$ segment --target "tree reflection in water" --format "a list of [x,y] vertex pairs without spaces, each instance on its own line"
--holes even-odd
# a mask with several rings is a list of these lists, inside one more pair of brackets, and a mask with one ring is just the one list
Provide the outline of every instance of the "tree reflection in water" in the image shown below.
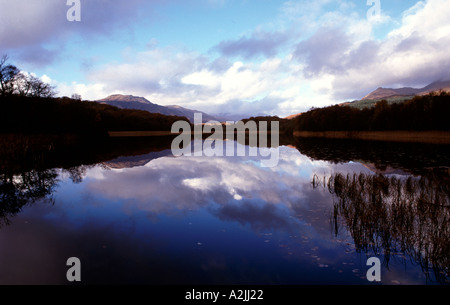
[[450,273],[450,193],[449,184],[445,182],[445,177],[440,177],[434,174],[429,176],[400,178],[380,175],[370,175],[362,173],[346,174],[337,173],[322,179],[315,175],[312,182],[314,188],[322,186],[327,188],[335,199],[334,209],[331,218],[331,223],[336,237],[343,228],[349,231],[354,241],[356,250],[367,253],[371,251],[376,255],[384,255],[383,264],[388,268],[390,259],[400,253],[409,256],[412,262],[419,264],[430,281],[432,273],[438,282],[449,283]]
[[0,227],[10,224],[10,219],[19,213],[25,205],[30,205],[38,201],[54,204],[53,194],[54,190],[58,183],[61,174],[65,174],[74,183],[81,183],[87,170],[91,166],[81,165],[59,170],[57,169],[35,170],[35,169],[18,174],[4,173],[0,173]]
[[81,183],[87,169],[103,162],[114,159],[120,156],[133,156],[166,149],[170,147],[172,137],[142,138],[120,138],[107,141],[89,142],[77,141],[68,135],[24,135],[0,135],[0,227],[10,224],[10,219],[19,213],[25,206],[40,201],[53,203],[53,192],[59,180],[60,174],[65,174],[74,183]]
[[25,205],[34,203],[39,200],[47,201],[53,203],[54,201],[52,197],[53,190],[57,182],[58,172],[54,169],[41,171],[34,170],[16,175],[0,173],[0,227],[4,225],[10,225],[10,218],[13,217],[20,212]]

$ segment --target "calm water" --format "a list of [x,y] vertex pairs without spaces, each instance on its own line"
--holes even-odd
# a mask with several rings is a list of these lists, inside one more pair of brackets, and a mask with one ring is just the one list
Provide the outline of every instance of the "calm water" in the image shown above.
[[[449,196],[449,151],[447,146],[386,144],[366,142],[299,140],[291,145],[279,147],[279,165],[271,168],[261,167],[260,157],[173,157],[170,150],[163,148],[91,163],[85,162],[65,169],[61,166],[12,173],[4,170],[0,184],[0,284],[68,284],[66,259],[77,256],[81,262],[81,280],[83,284],[379,284],[367,280],[367,258],[374,257],[381,259],[381,284],[444,284],[449,282],[450,259]],[[379,174],[388,179],[381,182],[362,182]],[[426,176],[433,177],[434,184],[420,180]],[[363,188],[355,189],[353,176]],[[425,203],[427,193],[434,203]]]

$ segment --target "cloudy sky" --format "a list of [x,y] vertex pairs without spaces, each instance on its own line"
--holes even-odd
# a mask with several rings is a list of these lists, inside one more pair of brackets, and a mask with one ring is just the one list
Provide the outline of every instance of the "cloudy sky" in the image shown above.
[[0,54],[8,54],[11,62],[23,70],[33,73],[57,87],[58,95],[62,96],[77,93],[87,100],[99,99],[117,93],[142,96],[155,103],[163,105],[178,105],[215,114],[219,113],[286,116],[309,109],[361,98],[378,87],[422,87],[433,81],[450,79],[450,0],[415,1],[411,0],[318,0],[314,1],[290,0],[80,0],[80,21],[68,21],[67,12],[73,7],[64,0],[0,0]]

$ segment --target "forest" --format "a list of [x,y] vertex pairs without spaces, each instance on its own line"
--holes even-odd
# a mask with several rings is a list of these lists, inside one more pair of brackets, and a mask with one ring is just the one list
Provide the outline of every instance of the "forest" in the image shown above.
[[439,92],[434,92],[421,96],[417,96],[410,100],[400,103],[388,104],[386,99],[376,103],[374,107],[359,109],[355,107],[338,105],[315,109],[309,111],[293,119],[289,124],[293,129],[293,131],[385,131],[390,130],[423,131],[429,130],[450,131],[450,125],[448,117],[450,111],[450,93],[443,91]]
[[91,135],[105,135],[109,131],[170,131],[172,124],[179,120],[188,120],[184,117],[170,116],[140,110],[122,109],[113,106],[87,101],[82,101],[66,97],[62,98],[42,97],[31,97],[16,95],[0,96],[0,132],[5,133],[14,133],[18,132],[31,133],[71,133]]

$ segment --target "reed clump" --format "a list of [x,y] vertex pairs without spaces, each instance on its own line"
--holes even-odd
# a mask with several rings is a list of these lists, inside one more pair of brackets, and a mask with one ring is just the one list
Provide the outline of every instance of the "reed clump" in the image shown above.
[[394,254],[408,255],[415,263],[419,264],[426,275],[434,274],[437,281],[448,282],[450,275],[450,186],[435,175],[416,177],[399,178],[394,176],[374,175],[361,173],[346,174],[336,173],[323,180],[316,176],[313,177],[313,187],[325,187],[336,198],[331,217],[334,234],[338,234],[344,226],[349,232],[353,238],[357,252],[367,252],[372,251],[376,254],[383,254],[384,259],[383,263],[387,265]]

